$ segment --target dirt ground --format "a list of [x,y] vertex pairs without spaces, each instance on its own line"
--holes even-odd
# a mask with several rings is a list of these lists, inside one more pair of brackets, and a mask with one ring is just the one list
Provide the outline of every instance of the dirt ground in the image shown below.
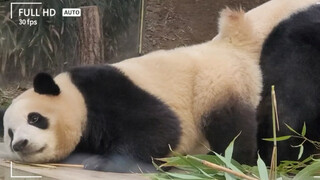
[[177,47],[195,44],[207,41],[213,38],[217,32],[217,21],[220,11],[227,6],[233,8],[237,8],[241,7],[247,11],[267,1],[268,0],[146,0],[145,21],[143,43],[143,54],[158,49],[171,49]]

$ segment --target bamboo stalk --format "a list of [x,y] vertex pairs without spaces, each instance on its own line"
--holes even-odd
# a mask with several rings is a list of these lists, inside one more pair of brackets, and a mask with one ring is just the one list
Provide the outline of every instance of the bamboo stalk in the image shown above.
[[[16,161],[12,161],[14,163],[17,164],[23,165],[34,166],[38,167],[51,168],[63,167],[80,168],[84,168],[84,165],[80,164],[71,164],[55,163],[47,163],[43,164],[35,163],[25,163]],[[6,163],[9,163],[12,162],[8,160],[3,161]]]
[[274,144],[272,153],[272,157],[270,165],[271,165],[270,170],[269,176],[269,180],[274,180],[276,179],[277,169],[276,170],[277,164],[277,142],[276,137],[277,139],[276,131],[278,130],[279,132],[279,125],[277,108],[276,95],[275,91],[275,87],[276,86],[272,85],[271,90],[271,95],[272,111],[272,115],[273,131],[273,135],[274,141],[273,139]]
[[276,175],[277,159],[277,146],[273,146],[272,156],[271,160],[270,171],[269,176],[269,180],[274,180],[276,179]]
[[139,37],[139,49],[138,51],[140,52],[138,52],[140,56],[142,54],[143,36],[144,21],[145,11],[144,12],[145,5],[145,1],[143,0],[141,2],[140,17],[140,22]]
[[218,165],[205,160],[200,159],[192,156],[187,156],[187,157],[197,161],[208,167],[216,170],[225,172],[233,175],[243,179],[252,180],[259,180],[255,178],[254,177],[248,176],[242,173],[237,172],[225,167],[221,166]]
[[57,168],[54,166],[45,164],[31,163],[27,163],[16,161],[12,161],[6,160],[3,162],[7,163],[11,163],[10,162],[21,165],[34,166],[38,167],[51,168]]
[[31,163],[17,163],[19,164],[32,166],[46,168],[55,169],[56,167],[56,166],[45,164]]
[[50,165],[60,167],[65,167],[80,168],[84,168],[84,165],[80,164],[69,164],[55,163],[48,163],[48,165]]
[[278,117],[277,104],[276,95],[275,91],[275,87],[273,84],[272,89],[272,98],[273,104],[274,116],[276,123],[278,132],[279,130],[280,132],[279,121]]

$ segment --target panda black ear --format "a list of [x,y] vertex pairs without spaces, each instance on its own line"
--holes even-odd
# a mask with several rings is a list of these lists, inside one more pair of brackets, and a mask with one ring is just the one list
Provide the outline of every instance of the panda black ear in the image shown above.
[[40,94],[51,95],[55,95],[55,96],[60,94],[60,89],[56,83],[54,81],[51,75],[50,75],[46,73],[38,73],[35,77],[33,83],[35,93],[36,92]]

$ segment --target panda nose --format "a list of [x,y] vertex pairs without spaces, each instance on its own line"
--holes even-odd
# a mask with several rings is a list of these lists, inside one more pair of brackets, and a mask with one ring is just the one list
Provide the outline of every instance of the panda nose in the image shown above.
[[28,143],[28,140],[24,139],[25,140],[21,140],[15,143],[12,148],[13,148],[13,150],[17,152],[21,151],[25,148]]

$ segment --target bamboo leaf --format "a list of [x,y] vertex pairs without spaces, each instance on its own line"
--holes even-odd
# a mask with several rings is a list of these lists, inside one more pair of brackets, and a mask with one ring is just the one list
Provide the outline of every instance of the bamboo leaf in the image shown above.
[[285,124],[289,130],[298,135],[301,135],[297,132],[287,124],[285,122]]
[[231,177],[233,176],[227,173],[224,173],[225,177],[226,180],[234,180],[236,178],[233,177]]
[[226,149],[225,152],[225,157],[227,161],[231,162],[233,151],[234,147],[234,143],[237,138],[238,138],[241,133],[241,131],[230,143]]
[[304,151],[304,147],[305,146],[301,145],[300,146],[298,157],[298,161],[302,156]]
[[185,165],[189,165],[190,166],[204,175],[209,178],[212,178],[210,175],[205,172],[200,168],[199,169],[199,165],[195,164],[198,162],[195,162],[194,160],[192,161],[188,161],[190,160],[186,158],[189,156],[186,157],[181,155],[181,154],[173,152],[173,153],[181,159],[187,164]]
[[306,167],[297,174],[293,179],[294,180],[300,180],[307,179],[311,179],[315,174],[316,173],[319,171],[320,167],[320,162],[315,162],[317,163],[314,163]]
[[[281,136],[276,138],[276,141],[284,141],[289,139],[293,136],[287,135],[289,136]],[[263,138],[264,141],[271,141],[271,142],[275,139],[273,138]]]
[[202,179],[204,178],[193,175],[184,174],[174,173],[167,172],[165,173],[175,178],[183,179],[188,180],[204,180]]
[[227,167],[233,170],[234,171],[241,173],[244,173],[242,172],[235,166],[229,161],[225,158],[217,153],[214,152],[217,157],[219,157],[219,159],[223,161],[226,165],[226,167]]
[[306,134],[306,123],[304,121],[304,123],[301,134],[304,138]]
[[259,174],[260,179],[264,180],[268,180],[269,179],[268,175],[268,171],[266,166],[264,162],[261,158],[259,154],[258,153],[258,158],[257,162]]

